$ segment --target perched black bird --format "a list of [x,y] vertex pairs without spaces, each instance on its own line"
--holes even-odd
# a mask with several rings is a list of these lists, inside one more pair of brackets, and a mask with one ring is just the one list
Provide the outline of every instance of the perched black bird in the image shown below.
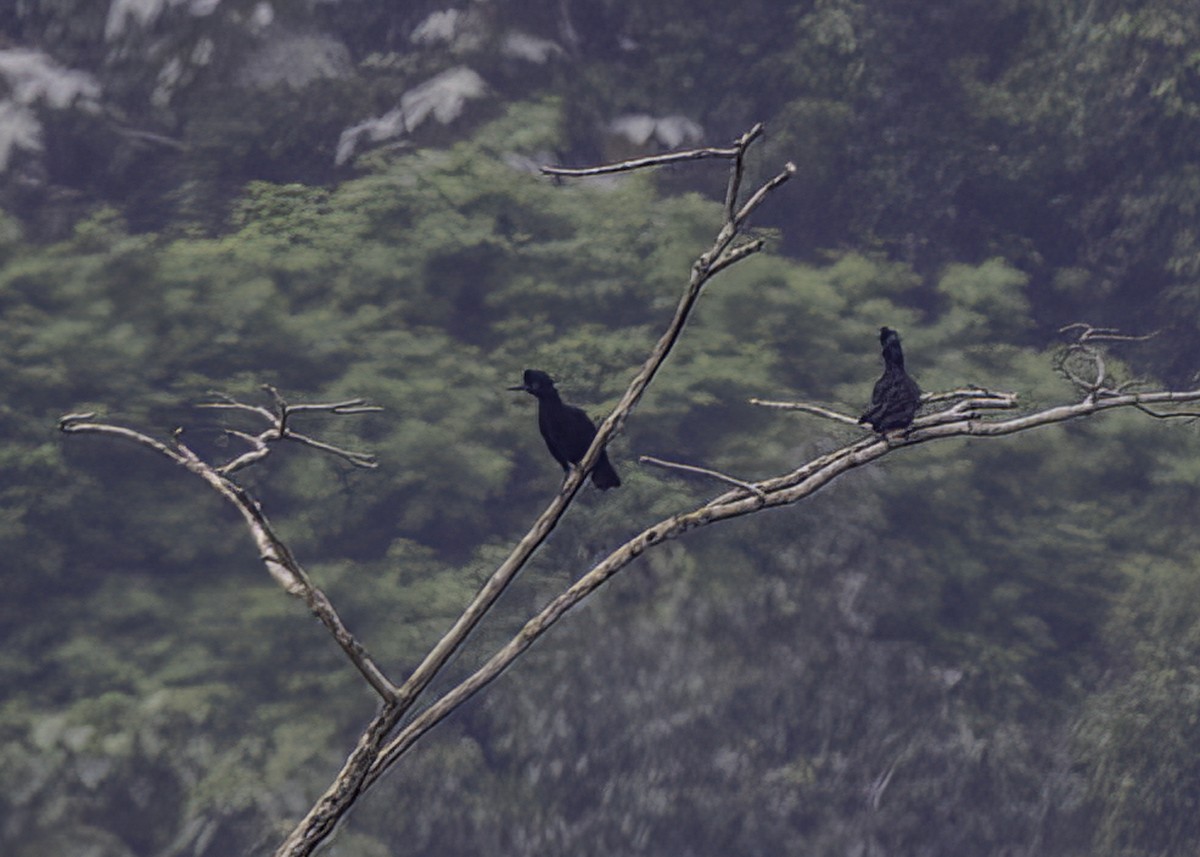
[[874,386],[870,408],[860,418],[859,423],[869,423],[876,432],[885,433],[891,430],[908,428],[913,421],[919,406],[921,391],[916,382],[906,373],[899,334],[885,326],[880,328],[880,340],[885,367],[883,374]]
[[[543,371],[528,368],[523,375],[524,384],[507,388],[527,392],[538,398],[538,423],[540,431],[553,457],[568,473],[571,464],[578,464],[585,454],[596,434],[595,425],[583,410],[562,401],[551,377]],[[604,451],[600,455],[591,473],[593,484],[603,490],[620,486],[621,482]]]

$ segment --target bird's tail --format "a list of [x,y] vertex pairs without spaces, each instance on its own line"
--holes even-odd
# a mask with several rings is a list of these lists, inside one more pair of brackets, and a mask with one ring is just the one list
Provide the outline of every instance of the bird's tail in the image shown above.
[[598,488],[602,490],[619,487],[622,484],[620,479],[605,453],[601,456],[593,470],[591,476],[594,485]]

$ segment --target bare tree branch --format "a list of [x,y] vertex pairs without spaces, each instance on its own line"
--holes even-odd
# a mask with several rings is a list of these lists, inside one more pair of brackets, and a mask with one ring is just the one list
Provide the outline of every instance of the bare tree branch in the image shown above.
[[[725,197],[725,220],[710,248],[698,257],[670,322],[609,416],[602,422],[587,453],[568,474],[556,496],[443,637],[399,687],[391,682],[346,627],[323,592],[312,584],[302,567],[272,528],[260,506],[230,475],[265,459],[275,443],[289,440],[339,457],[356,467],[375,468],[374,457],[335,446],[292,430],[291,421],[296,415],[319,412],[348,416],[380,410],[358,398],[333,403],[290,405],[275,387],[263,385],[275,408],[247,404],[221,393],[199,407],[241,413],[266,424],[257,434],[239,429],[226,429],[227,435],[246,444],[248,450],[219,465],[208,464],[184,444],[181,431],[176,431],[173,448],[138,431],[93,421],[93,414],[70,414],[61,419],[60,428],[65,433],[94,433],[132,441],[163,455],[203,479],[241,513],[269,573],[289,593],[303,598],[384,702],[334,781],[276,852],[280,855],[309,855],[321,843],[371,780],[369,773],[385,768],[384,745],[417,699],[560,520],[614,433],[620,430],[677,341],[704,286],[717,273],[759,251],[765,243],[760,239],[734,244],[752,213],[796,171],[792,164],[757,189],[738,207],[746,150],[764,131],[760,123],[741,136],[732,147],[697,149],[580,170],[545,168],[546,173],[563,176],[599,175],[706,158],[726,158],[732,162]],[[709,471],[713,475],[753,493],[754,487]]]
[[364,399],[358,398],[334,403],[310,403],[294,404],[289,406],[292,413],[320,412],[328,412],[341,415],[353,415],[365,413],[377,413],[385,411],[381,406],[368,405]]
[[571,609],[648,549],[692,530],[770,508],[793,504],[812,495],[841,475],[913,445],[955,437],[995,437],[1017,433],[1096,414],[1102,411],[1161,403],[1200,402],[1200,389],[1187,391],[1134,394],[1058,406],[1004,420],[988,421],[962,417],[953,422],[914,428],[903,438],[884,438],[877,435],[858,440],[813,460],[791,472],[756,484],[757,493],[740,487],[690,511],[661,520],[623,544],[530,619],[514,637],[475,672],[407,723],[388,743],[367,776],[366,786],[374,782],[426,732],[506,670],[517,658]]
[[197,404],[196,408],[209,409],[241,410],[259,416],[271,424],[275,423],[276,415],[266,408],[241,402],[224,393],[211,391],[208,393],[219,400],[214,402],[202,402]]
[[[199,459],[177,432],[172,446],[128,428],[95,421],[94,414],[68,414],[59,423],[64,433],[92,433],[131,441],[154,451],[202,478],[241,513],[269,573],[286,591],[305,600],[382,701],[338,775],[275,852],[277,857],[310,856],[329,836],[356,799],[405,754],[418,739],[503,672],[566,613],[646,551],[691,530],[802,501],[846,473],[913,445],[955,437],[992,437],[1017,433],[1128,406],[1158,419],[1200,417],[1199,413],[1154,411],[1153,405],[1200,403],[1200,390],[1126,393],[1130,382],[1113,387],[1097,342],[1146,340],[1081,323],[1062,328],[1077,335],[1055,367],[1086,394],[1083,401],[1004,418],[996,412],[1017,408],[1017,394],[970,387],[922,396],[922,406],[945,405],[916,419],[906,432],[884,436],[869,432],[788,472],[751,483],[712,469],[642,456],[642,463],[701,475],[724,482],[730,489],[714,499],[659,521],[624,543],[536,613],[477,670],[412,717],[413,706],[562,518],[608,443],[624,425],[678,341],[706,284],[720,271],[760,251],[765,242],[741,238],[745,224],[770,195],[796,173],[791,163],[740,201],[746,151],[764,133],[761,123],[745,133],[730,148],[702,148],[583,169],[544,167],[542,172],[558,176],[590,176],[629,171],[693,160],[724,157],[730,161],[722,223],[712,245],[696,258],[671,320],[609,415],[603,420],[587,453],[568,473],[556,495],[451,626],[400,686],[392,682],[351,634],[329,602],[274,531],[258,503],[230,475],[264,459],[279,441],[293,441],[368,469],[377,466],[373,456],[341,448],[293,430],[292,419],[301,414],[357,415],[381,410],[360,399],[292,406],[274,387],[264,386],[274,408],[246,404],[222,395],[200,406],[244,414],[266,425],[257,434],[233,428],[225,431],[249,448],[220,466]],[[858,427],[858,417],[817,404],[750,399],[757,406],[801,412]],[[877,803],[895,768],[895,763],[878,781]]]
[[858,426],[859,422],[857,417],[839,412],[825,407],[809,403],[799,402],[791,402],[764,400],[753,397],[748,400],[751,404],[772,409],[800,411],[849,425]]
[[[620,427],[656,374],[680,335],[704,285],[712,275],[711,264],[693,266],[692,275],[672,319],[615,408],[599,427],[593,443],[577,467],[571,469],[558,494],[484,586],[456,623],[403,685],[400,700],[401,708],[410,703],[442,666],[561,518],[610,438]],[[717,258],[729,245],[736,233],[736,227],[726,223],[714,245],[701,258]],[[733,149],[723,150],[722,157],[733,157],[742,152],[761,134],[761,126],[756,126],[740,138]],[[771,188],[779,186],[791,173],[787,173],[768,182]],[[636,162],[642,166],[658,165],[664,161],[651,158]],[[762,188],[753,196],[760,201],[766,196]],[[640,166],[626,166],[627,170]]]
[[[945,422],[947,415],[956,419],[964,414],[987,410],[1010,409],[1017,406],[1017,394],[1009,392],[995,392],[979,387],[966,387],[948,391],[922,394],[921,400],[922,406],[946,402],[955,402],[950,408],[916,419],[913,424],[917,427],[935,422]],[[815,403],[778,401],[750,398],[749,403],[759,406],[779,410],[794,410],[814,415],[839,423],[857,426],[862,425],[857,417]]]
[[[1109,379],[1103,351],[1089,343],[1100,342],[1138,342],[1145,341],[1157,335],[1158,331],[1143,335],[1133,335],[1121,334],[1117,328],[1099,328],[1083,322],[1077,322],[1060,327],[1059,333],[1075,333],[1075,340],[1064,347],[1054,361],[1054,369],[1089,398],[1123,393],[1133,382],[1125,382],[1114,387]],[[1081,370],[1094,376],[1089,380],[1081,374]]]
[[1173,419],[1180,418],[1194,421],[1200,418],[1200,412],[1194,411],[1159,412],[1143,405],[1135,405],[1136,409],[1156,419]]
[[649,455],[640,455],[639,461],[650,465],[703,475],[732,485],[741,488],[765,499],[765,494],[755,485],[712,469],[663,460]]
[[[175,449],[147,435],[125,427],[93,421],[94,414],[69,414],[60,419],[59,429],[68,434],[95,434],[131,441],[154,451],[198,476],[239,511],[255,543],[267,571],[286,592],[305,601],[309,608],[326,627],[357,669],[383,699],[392,700],[397,689],[353,634],[349,631],[324,592],[312,583],[307,574],[274,530],[260,506],[247,492],[228,477],[228,466],[214,467],[201,459],[182,442],[182,431],[175,432]],[[270,452],[261,436],[244,436],[256,446],[253,452],[234,460],[232,464],[252,456],[255,462]]]
[[586,168],[571,168],[542,165],[539,170],[545,175],[579,178],[625,172],[695,160],[714,158],[730,158],[736,155],[736,148],[700,148],[683,151],[650,156]]
[[731,223],[735,229],[740,228],[750,216],[766,199],[768,195],[792,177],[796,171],[795,163],[788,162],[782,171],[773,177],[756,190],[737,212],[731,221],[727,221],[727,225]]
[[731,148],[706,147],[648,156],[609,164],[583,168],[568,168],[545,165],[540,168],[543,174],[564,177],[585,177],[631,171],[701,159],[720,158],[731,159],[734,163],[734,174],[731,178],[727,195],[727,211],[732,212],[732,199],[736,197],[742,174],[741,161],[748,146],[764,132],[764,124],[758,123],[738,139]]
[[291,430],[290,421],[294,414],[327,413],[341,416],[381,412],[381,407],[366,404],[364,399],[359,398],[330,403],[306,403],[293,405],[287,402],[277,389],[270,385],[263,385],[262,389],[272,397],[275,407],[273,412],[261,406],[247,404],[220,393],[211,394],[220,401],[199,403],[199,408],[237,411],[250,414],[266,422],[268,427],[256,435],[234,430],[226,430],[227,434],[245,442],[251,447],[249,451],[217,467],[216,471],[227,476],[259,461],[269,453],[268,444],[284,440],[293,441],[336,456],[359,468],[374,469],[378,466],[374,455],[344,449]]
[[362,792],[370,785],[367,781],[372,763],[377,760],[384,742],[395,725],[395,703],[385,703],[380,711],[368,724],[332,786],[293,829],[275,853],[311,854],[332,833],[345,812],[345,807],[351,806]]
[[69,434],[95,434],[106,435],[134,442],[150,449],[178,464],[185,464],[184,458],[165,444],[139,432],[124,427],[95,422],[96,413],[92,412],[67,414],[60,418],[58,425],[61,432]]
[[946,401],[955,401],[963,399],[973,399],[983,401],[997,401],[995,407],[1015,407],[1017,402],[1017,394],[1010,392],[998,392],[976,386],[970,386],[953,390],[935,393],[923,393],[921,397],[921,405],[936,404]]
[[726,221],[733,221],[736,216],[736,208],[744,172],[744,155],[746,146],[763,133],[764,127],[763,123],[758,123],[739,139],[734,148],[735,152],[732,158],[730,168],[730,177],[727,184],[725,200],[725,213]]
[[1137,342],[1146,341],[1158,335],[1159,331],[1154,331],[1148,334],[1140,335],[1121,334],[1118,328],[1098,328],[1084,322],[1076,322],[1059,328],[1058,332],[1063,333],[1078,330],[1077,342],[1082,343],[1093,341],[1126,341]]
[[[454,623],[398,689],[393,706],[383,715],[393,729],[505,590],[561,519],[612,436],[620,429],[663,364],[681,334],[704,286],[715,273],[760,249],[762,242],[751,242],[729,250],[749,215],[777,188],[794,175],[795,167],[789,163],[785,170],[756,190],[731,219],[727,213],[736,207],[736,185],[741,179],[741,170],[733,166],[725,198],[735,202],[726,206],[727,218],[712,245],[692,266],[690,277],[670,322],[611,413],[599,426],[593,442],[577,466],[570,469],[556,496],[490,577]],[[700,149],[579,170],[543,169],[552,175],[583,176],[628,171],[706,157],[740,158],[763,131],[758,124],[727,149]],[[343,814],[353,802],[353,794],[345,789],[343,780],[358,777],[358,770],[348,761],[318,802],[318,816]],[[276,852],[276,857],[302,857],[311,853],[321,838],[314,838],[305,826],[314,823],[311,813]],[[381,763],[376,759],[372,771]]]
[[[291,440],[321,451],[329,453],[341,458],[354,466],[366,469],[374,469],[379,466],[373,454],[364,453],[343,449],[289,430],[283,439]],[[338,411],[334,413],[364,413],[368,411]]]
[[[276,851],[276,857],[309,856],[328,838],[353,803],[435,725],[495,679],[571,609],[649,549],[698,528],[805,500],[843,474],[910,446],[955,437],[993,437],[1022,432],[1127,406],[1159,419],[1200,417],[1195,411],[1154,411],[1153,405],[1200,403],[1200,391],[1125,392],[1132,382],[1112,387],[1101,351],[1092,343],[1146,339],[1080,323],[1062,329],[1076,332],[1076,341],[1065,347],[1055,368],[1086,393],[1083,401],[1002,419],[996,412],[1017,408],[1017,394],[971,386],[922,396],[922,406],[945,406],[917,418],[905,433],[881,436],[871,432],[783,474],[751,483],[709,468],[642,456],[642,463],[707,476],[729,485],[732,489],[693,509],[663,519],[621,545],[528,620],[519,632],[473,673],[405,722],[416,702],[561,519],[609,441],[621,429],[679,339],[704,288],[715,274],[763,249],[762,239],[736,242],[749,218],[796,170],[790,163],[738,205],[746,150],[763,132],[758,124],[727,149],[700,149],[581,170],[544,169],[554,175],[584,176],[627,171],[700,158],[723,157],[731,160],[722,224],[711,246],[696,259],[672,318],[577,466],[571,468],[557,494],[448,630],[401,685],[393,684],[344,624],[324,593],[316,587],[274,530],[258,503],[230,475],[264,459],[278,441],[293,441],[368,469],[377,465],[373,456],[341,448],[293,430],[291,423],[300,414],[357,415],[381,410],[361,399],[292,405],[273,387],[263,386],[275,408],[246,404],[218,393],[202,407],[245,414],[266,425],[259,433],[227,428],[227,434],[247,445],[248,450],[220,465],[211,465],[194,454],[177,431],[172,446],[128,428],[95,421],[95,414],[68,414],[59,421],[62,432],[97,434],[134,442],[167,458],[203,479],[241,513],[269,573],[288,593],[304,599],[382,701],[334,780]],[[858,428],[858,417],[816,403],[755,400],[751,404],[779,410],[794,410]],[[879,794],[886,787],[892,770],[880,779]]]
[[733,247],[728,250],[716,261],[709,266],[707,273],[709,277],[713,276],[726,268],[759,251],[763,248],[765,242],[759,238]]
[[225,430],[227,435],[243,441],[252,448],[249,451],[216,468],[216,472],[227,476],[243,468],[258,462],[264,458],[270,453],[270,449],[262,435],[251,435],[247,433],[230,429]]

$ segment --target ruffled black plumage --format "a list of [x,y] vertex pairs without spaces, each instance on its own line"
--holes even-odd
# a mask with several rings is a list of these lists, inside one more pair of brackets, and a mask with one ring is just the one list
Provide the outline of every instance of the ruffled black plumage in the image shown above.
[[884,433],[891,430],[908,428],[913,421],[919,407],[921,392],[919,386],[906,372],[900,338],[897,332],[883,326],[880,330],[880,340],[885,367],[884,372],[874,386],[870,408],[865,412],[858,422],[871,425],[875,432]]
[[[583,410],[562,401],[550,376],[541,370],[526,369],[523,376],[524,384],[508,388],[527,392],[538,398],[538,426],[549,450],[566,473],[571,465],[580,463],[596,434],[595,425]],[[603,450],[591,473],[593,484],[603,490],[620,486],[621,480]]]

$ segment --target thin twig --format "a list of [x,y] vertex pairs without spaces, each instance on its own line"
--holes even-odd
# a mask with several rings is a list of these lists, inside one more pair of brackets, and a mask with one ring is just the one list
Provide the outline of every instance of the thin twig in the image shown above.
[[740,227],[748,218],[765,200],[770,193],[787,181],[796,173],[796,167],[794,163],[788,161],[782,171],[764,184],[744,203],[732,221],[735,227]]
[[758,123],[745,133],[730,147],[704,147],[653,155],[607,164],[583,168],[571,168],[543,165],[540,169],[543,174],[564,177],[584,177],[631,171],[695,160],[714,158],[724,158],[733,160],[732,174],[727,188],[726,201],[727,218],[731,220],[742,176],[742,164],[746,150],[764,131],[764,123]]
[[608,164],[584,168],[570,168],[545,165],[540,167],[541,172],[547,175],[566,177],[586,177],[631,171],[689,161],[712,158],[735,158],[739,150],[737,146],[726,148],[701,148],[649,156]]
[[[1121,334],[1118,328],[1097,327],[1081,321],[1060,327],[1059,333],[1075,333],[1075,340],[1064,347],[1053,363],[1055,370],[1074,386],[1084,392],[1086,399],[1122,394],[1129,386],[1129,381],[1113,387],[1108,377],[1104,352],[1088,343],[1101,342],[1143,342],[1157,335],[1159,330],[1143,335]],[[1090,365],[1094,378],[1089,382],[1068,364],[1076,357],[1081,358],[1085,364]]]
[[285,439],[297,442],[315,449],[333,454],[345,460],[354,466],[366,469],[374,469],[379,467],[374,455],[344,449],[309,437],[290,430]]
[[640,462],[668,469],[672,469],[704,475],[743,489],[765,499],[765,495],[762,490],[755,485],[712,469],[663,460],[649,455],[642,455],[638,458]]
[[213,409],[223,409],[240,410],[254,414],[260,417],[270,424],[274,424],[278,416],[267,408],[260,405],[252,405],[241,401],[226,393],[211,390],[206,393],[217,401],[209,402],[200,402],[194,405],[198,408]]
[[732,247],[725,252],[722,256],[709,266],[707,272],[710,277],[714,275],[747,257],[761,251],[766,244],[762,239],[754,239],[743,244]]
[[230,429],[225,429],[226,434],[244,441],[252,447],[249,451],[224,464],[214,468],[219,473],[226,476],[243,468],[251,465],[265,458],[269,454],[270,449],[262,435],[254,435]]
[[110,424],[94,422],[95,412],[63,415],[59,421],[59,428],[61,432],[69,434],[95,434],[106,435],[130,441],[146,447],[164,456],[178,464],[184,463],[182,456],[163,443],[132,429]]
[[366,404],[366,399],[356,398],[333,403],[311,403],[293,404],[288,406],[291,413],[312,412],[329,412],[341,415],[348,415],[364,413],[376,413],[384,411],[384,407]]
[[1178,418],[1194,420],[1200,419],[1200,412],[1190,411],[1168,412],[1158,412],[1141,404],[1133,406],[1138,410],[1156,419],[1174,419]]
[[725,213],[726,221],[731,222],[735,220],[737,204],[744,172],[744,155],[748,146],[763,133],[764,127],[763,123],[758,123],[743,135],[737,142],[734,148],[735,154],[732,159],[730,177],[727,185],[725,201]]
[[1080,343],[1092,341],[1128,341],[1137,342],[1146,341],[1157,336],[1160,331],[1154,331],[1148,334],[1138,335],[1121,334],[1119,328],[1105,328],[1095,327],[1089,324],[1081,322],[1077,322],[1060,327],[1058,333],[1065,333],[1075,330],[1081,330],[1076,341]]
[[792,402],[764,400],[753,397],[748,400],[750,404],[773,409],[798,411],[811,414],[842,423],[856,426],[860,424],[857,417],[839,412],[822,406],[803,402]]
[[921,397],[921,405],[935,404],[947,401],[954,401],[962,399],[993,400],[999,403],[995,407],[1015,407],[1018,397],[1017,393],[1004,391],[993,391],[986,388],[975,386],[970,386],[947,391],[932,393],[923,393]]
[[355,415],[381,412],[384,408],[367,404],[365,399],[357,398],[328,403],[312,403],[290,404],[275,387],[263,384],[262,389],[270,395],[275,405],[275,413],[261,406],[245,404],[223,393],[209,393],[220,401],[199,403],[196,407],[242,411],[255,415],[267,423],[268,427],[257,435],[231,430],[226,433],[245,441],[253,449],[215,468],[220,473],[227,476],[261,460],[270,452],[268,445],[279,441],[293,441],[336,456],[359,468],[374,470],[378,465],[374,455],[345,449],[294,431],[288,423],[295,414],[327,413],[338,415]]
[[[1016,393],[998,392],[972,387],[921,395],[922,406],[935,403],[954,402],[949,408],[919,417],[913,423],[917,426],[951,421],[979,411],[1011,409],[1017,406],[1017,397]],[[748,401],[755,405],[774,409],[799,411],[848,425],[861,426],[860,418],[824,406],[806,402],[775,401],[752,398]]]

